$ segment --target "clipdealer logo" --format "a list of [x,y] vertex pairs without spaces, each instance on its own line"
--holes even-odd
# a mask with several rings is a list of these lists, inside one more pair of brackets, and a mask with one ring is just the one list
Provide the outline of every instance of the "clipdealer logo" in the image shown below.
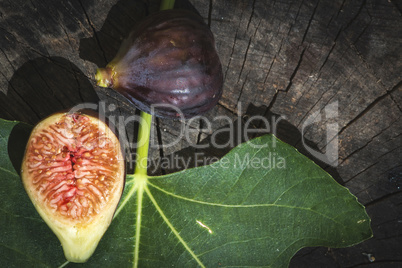
[[[286,116],[272,117],[270,121],[266,117],[259,115],[249,116],[246,122],[241,123],[242,119],[240,115],[236,118],[220,115],[211,119],[204,116],[199,116],[186,120],[179,109],[173,106],[169,106],[168,109],[175,109],[179,115],[180,128],[179,135],[168,144],[164,143],[162,148],[168,148],[176,145],[184,139],[191,146],[197,149],[201,149],[211,146],[217,149],[233,147],[237,144],[240,144],[242,138],[246,141],[254,148],[261,148],[269,146],[276,148],[276,141],[274,138],[271,144],[254,144],[253,140],[248,139],[250,134],[262,134],[271,133],[276,135],[280,121],[285,120]],[[333,123],[334,119],[338,118],[338,100],[324,107],[323,111],[316,111],[308,116],[302,125],[301,133],[303,146],[313,157],[331,166],[337,167],[338,163],[338,135],[339,127],[337,122]],[[137,123],[141,123],[141,118],[137,115],[117,115],[112,113],[117,109],[115,104],[106,105],[103,101],[98,104],[92,103],[83,103],[75,106],[68,112],[72,113],[79,112],[83,110],[93,110],[98,112],[99,119],[103,121],[108,121],[113,131],[118,134],[127,160],[131,164],[136,163],[131,151],[141,145],[144,141],[131,142],[126,133],[126,127],[130,124]],[[326,120],[326,145],[323,153],[311,147],[306,143],[305,134],[310,127]],[[204,131],[211,132],[213,123],[217,123],[227,126],[213,132],[211,136],[210,144],[196,144],[191,138],[191,132],[200,131]],[[280,159],[279,155],[271,156],[263,160],[253,159],[253,164],[263,166],[271,166],[283,168],[286,166],[285,159]],[[192,123],[197,120],[203,121],[204,129],[198,130],[191,127]],[[188,160],[181,160],[173,159],[175,163],[182,163],[178,166],[188,166]],[[217,135],[222,133],[227,134],[227,140],[223,141],[218,139]],[[160,145],[156,143],[151,137],[150,146],[160,149]],[[260,122],[261,128],[256,129],[252,127],[252,123],[256,121]],[[171,159],[163,159],[159,164],[167,162]],[[205,160],[201,161],[211,163],[215,161]],[[244,161],[236,160],[244,166]],[[241,115],[241,102],[238,107]],[[197,162],[201,157],[197,154]]]

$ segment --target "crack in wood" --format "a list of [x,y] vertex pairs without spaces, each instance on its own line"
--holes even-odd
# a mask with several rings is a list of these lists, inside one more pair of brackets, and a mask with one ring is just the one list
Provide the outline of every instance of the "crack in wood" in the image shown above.
[[21,102],[22,101],[26,106],[27,107],[28,107],[36,117],[37,120],[41,118],[41,117],[34,109],[30,103],[25,101],[25,100],[22,96],[11,83],[9,83],[9,87],[11,87],[11,88],[19,98]]
[[387,97],[395,91],[402,87],[402,81],[401,81],[391,89],[384,94],[378,97],[371,103],[362,111],[355,117],[351,120],[343,127],[341,129],[338,133],[338,136],[342,134],[346,129],[357,121],[370,111],[370,110]]
[[[345,180],[343,180],[345,185],[349,182],[351,181],[358,176],[364,173],[368,170],[376,165],[381,161],[379,160],[376,161],[363,169],[351,177]],[[361,190],[363,191],[366,189]]]
[[69,64],[76,82],[78,91],[79,97],[83,102],[84,100],[81,90],[82,91],[81,85],[80,84],[78,76],[80,74],[78,73],[75,71],[74,71],[72,63],[69,60]]
[[[4,78],[7,83],[9,83],[9,81],[5,74],[1,71],[1,67],[0,69],[0,73]],[[6,92],[4,92],[2,93],[6,94]],[[0,91],[1,92],[3,91]]]
[[255,4],[256,0],[253,0],[251,13],[247,24],[246,31],[248,31],[250,24],[252,20],[253,14],[254,16],[255,8]]
[[264,116],[267,116],[269,112],[272,108],[273,107],[280,92],[284,92],[287,93],[292,85],[292,82],[299,69],[301,65],[306,48],[303,48],[296,66],[291,76],[290,77],[289,82],[285,90],[279,90],[281,89],[276,90],[276,91],[271,101],[267,107],[265,111]]
[[67,38],[67,41],[69,45],[73,52],[74,50],[74,48],[71,41],[70,36],[62,23],[59,20],[58,24],[62,29],[64,33]]
[[[322,105],[322,107],[325,107],[334,100],[335,97],[338,96],[339,92],[341,91],[342,87],[339,87],[338,90],[336,90],[329,99],[329,100]],[[345,82],[350,80],[357,68],[357,67],[350,72],[348,72],[348,76],[345,78]],[[329,92],[333,87],[341,76],[337,76],[336,78],[331,85],[331,87],[325,92]],[[308,113],[303,117],[302,121],[301,119],[297,125],[298,129],[299,128],[304,119],[309,113]],[[345,49],[340,56],[339,58],[343,58],[343,57],[346,52]],[[335,62],[328,68],[332,68],[330,70],[334,67],[335,63]],[[298,104],[300,100],[299,99],[296,103],[297,106]],[[319,143],[323,142],[322,141],[322,140],[318,142]],[[313,122],[316,117],[313,118]],[[310,109],[310,113],[311,111],[313,109]],[[321,97],[323,96],[322,94]]]
[[[400,148],[401,147],[398,147],[391,150],[382,155],[377,157],[377,161],[376,161],[363,169],[364,170],[359,171],[359,172],[348,179],[343,181],[346,184],[365,172],[375,166],[379,163],[381,162],[381,158],[388,154],[389,154],[396,150]],[[391,168],[392,169],[393,169],[400,166],[400,164],[398,164],[398,165]],[[362,191],[366,190],[367,189],[363,189]],[[361,191],[357,193],[355,194],[357,194],[361,192]]]
[[264,79],[263,84],[265,85],[267,81],[269,75],[271,71],[273,65],[276,60],[276,56],[275,54],[272,60],[268,70]]
[[230,107],[226,104],[221,101],[219,101],[217,105],[225,110],[234,116],[239,116],[239,115],[236,111],[236,110]]
[[239,74],[237,82],[238,84],[241,78],[242,73],[247,60],[247,57],[250,46],[251,45],[252,37],[250,37],[249,40],[246,50],[244,54],[244,56],[241,68]]
[[[343,28],[342,26],[337,33],[334,39],[333,44],[330,49],[324,60],[324,61],[320,67],[318,72],[319,72],[321,76],[321,72],[323,68],[327,62],[335,47],[337,43],[339,37],[343,30],[347,28],[348,27]],[[306,117],[311,111],[319,102],[322,98],[324,94],[323,93],[320,97],[310,109],[309,112],[305,113],[305,114],[302,119],[301,119],[297,125],[297,127],[300,127],[301,122],[303,122]],[[338,12],[337,17],[339,14],[339,13],[343,7],[345,2],[345,0],[344,0]],[[331,98],[324,106],[325,107],[336,95],[335,93]],[[297,106],[298,105],[301,98],[299,98],[296,103],[295,105]],[[333,86],[338,79],[338,78],[332,83],[331,87]],[[315,8],[317,8],[318,4],[318,1],[317,4]],[[350,74],[349,79],[351,76]],[[318,79],[317,77],[316,82]],[[338,89],[337,94],[339,91]],[[333,63],[332,67],[334,65]],[[362,5],[361,8],[363,7]]]
[[334,49],[336,45],[336,39],[338,38],[335,38],[335,39],[332,46],[331,47],[324,60],[318,71],[320,74],[324,66],[327,62]]
[[397,192],[393,192],[381,197],[371,201],[365,204],[364,204],[366,208],[368,208],[377,204],[381,203],[386,200],[402,194],[402,191],[395,191]]
[[233,46],[232,46],[230,55],[229,59],[225,73],[224,77],[224,81],[226,81],[228,70],[229,72],[231,62],[234,54],[236,43],[236,42],[238,38],[238,32],[240,28],[243,15],[244,11],[244,9],[242,9],[238,24],[236,28],[236,30],[233,42]]
[[[131,11],[130,13],[130,8],[125,8],[125,6],[121,7],[120,5],[116,4],[115,6],[119,8],[119,11],[123,13],[132,21],[131,25],[132,25],[136,22],[138,22],[139,18],[135,16],[134,17]],[[143,8],[145,12],[145,17],[149,15],[149,9],[148,2],[142,2],[141,0],[141,4],[143,4]]]
[[238,29],[237,27],[234,39],[232,49],[231,47],[231,52],[228,62],[224,77],[224,81],[226,81],[227,74],[230,68],[230,66],[233,56],[235,48],[237,38],[238,34]]
[[3,54],[5,58],[10,65],[14,72],[16,71],[15,67],[14,66],[3,49],[0,47],[0,50]]
[[400,150],[398,149],[402,148],[402,144],[401,146],[397,146],[386,152],[382,154],[377,155],[377,158],[381,158],[394,152],[395,151]]
[[[51,33],[52,31],[48,28],[48,24],[43,20],[42,16],[38,16],[38,20],[42,25],[47,32]],[[60,23],[55,20],[52,16],[47,16],[50,18],[56,23],[61,26],[63,26]],[[33,2],[34,1],[30,0],[30,2],[35,9],[36,12],[38,8],[36,6]],[[46,47],[44,46],[48,54],[50,55],[50,53],[48,52]]]
[[[291,31],[293,28],[293,27],[296,23],[300,13],[301,7],[303,3],[303,1],[300,1],[300,4],[298,8],[297,12],[293,21],[293,23],[291,23],[289,29],[287,33],[287,36],[289,36]],[[291,3],[288,8],[287,12],[288,14],[292,5]]]
[[[354,17],[345,25],[341,27],[340,31],[336,34],[335,41],[335,44],[339,37],[341,32],[346,32],[346,31],[353,23],[359,16],[364,8],[365,8],[366,12],[370,19],[370,23],[366,24],[362,31],[361,31],[357,37],[354,42],[351,42],[346,36],[344,37],[351,49],[355,52],[358,57],[362,62],[366,69],[370,71],[370,72],[374,77],[378,76],[374,70],[370,65],[364,58],[360,51],[357,49],[356,44],[368,28],[370,25],[372,21],[372,17],[369,12],[366,4],[366,0],[363,0],[363,1]],[[381,79],[377,79],[378,83],[379,83],[383,86],[384,90],[386,87],[382,84]],[[342,7],[343,5],[345,3],[342,3]]]
[[[56,94],[54,94],[54,89],[48,84],[47,79],[44,78],[42,74],[40,69],[38,69],[38,66],[34,63],[31,64],[31,65],[37,73],[38,77],[43,81],[46,86],[53,94],[52,94],[55,98],[55,100],[61,105],[59,106],[63,106],[63,101],[59,100]],[[29,82],[29,81],[25,79],[25,76],[24,79],[28,84]],[[67,97],[66,95],[67,99],[69,99],[68,96]],[[65,106],[64,108],[66,108]]]
[[343,31],[346,31],[359,16],[363,8],[366,4],[366,1],[368,0],[362,0],[362,2],[356,14],[352,18],[346,25],[343,29]]
[[390,1],[400,13],[401,17],[402,15],[402,7],[400,6],[399,5],[396,1],[397,0],[390,0]]
[[[365,25],[363,29],[358,35],[352,44],[355,46],[356,46],[356,44],[366,31],[370,25],[372,20],[370,17],[370,22]],[[367,14],[369,14],[368,11]]]
[[396,120],[391,123],[393,124],[391,124],[384,129],[380,130],[382,131],[380,132],[375,135],[363,145],[355,150],[353,151],[344,158],[343,157],[342,161],[338,164],[341,165],[350,158],[354,155],[358,153],[363,150],[374,141],[374,139],[378,137],[393,126],[395,122],[398,122],[398,120]]
[[[389,95],[391,99],[398,108],[401,113],[402,113],[402,107],[401,107],[399,102],[398,101],[394,99],[392,92],[390,95]],[[402,83],[402,79],[395,87],[397,87],[401,88],[402,86],[401,87]]]
[[[300,128],[300,126],[307,116],[311,115],[312,110],[320,103],[326,93],[330,91],[338,80],[339,76],[331,83],[331,84],[327,91],[326,91],[322,94],[320,96],[317,100],[310,108],[302,117],[298,124],[296,126],[299,130]],[[322,74],[320,73],[316,80],[317,82]],[[323,106],[321,107],[326,107],[327,106],[329,102]],[[333,95],[333,96],[334,97],[336,94]],[[299,101],[298,99],[297,104]],[[320,108],[320,109],[321,110],[323,108]],[[314,119],[316,118],[315,116]],[[314,123],[314,120],[313,121]]]
[[235,104],[235,108],[234,108],[236,111],[239,101],[240,103],[241,96],[242,98],[244,88],[248,80],[248,76],[250,72],[251,71],[247,72],[246,76],[243,83],[242,84],[241,89],[240,87],[240,92],[239,92],[237,100]]
[[208,14],[208,18],[207,23],[209,27],[211,27],[212,17],[213,4],[213,0],[209,0]]
[[307,25],[307,27],[303,35],[301,43],[302,45],[304,42],[311,25],[312,19],[313,21],[314,16],[316,13],[317,8],[319,4],[320,0],[318,0],[314,8],[311,16]]
[[[337,135],[336,135],[328,141],[322,146],[321,150],[327,146],[329,144],[337,137],[339,137],[342,132],[350,125],[362,117],[368,112],[379,102],[383,99],[389,96],[391,97],[393,92],[397,89],[396,87],[400,84],[402,84],[402,80],[401,82],[397,84],[394,88],[383,95],[377,98],[370,104],[361,112],[354,118],[350,121],[343,127],[341,129],[338,133]],[[337,92],[333,94],[333,96],[325,103],[323,107],[327,106],[337,95],[340,90],[340,87]],[[351,72],[348,77],[347,80],[349,80],[353,73]],[[324,138],[317,142],[318,144],[322,143]],[[298,125],[299,127],[302,121],[300,121]],[[353,101],[356,97],[355,98],[349,103],[353,103]],[[356,67],[353,72],[357,69]]]
[[104,50],[101,43],[94,25],[90,19],[88,13],[87,13],[81,0],[79,0],[79,3],[83,11],[86,18],[87,22],[91,28],[96,41],[98,46],[100,49],[102,53],[102,55],[104,59],[105,63],[109,63],[108,62],[105,51]]
[[306,47],[304,47],[300,54],[299,59],[295,68],[290,77],[289,82],[285,90],[280,90],[278,91],[282,91],[286,93],[289,91],[293,83],[293,80],[297,73],[300,67],[303,60],[304,54],[306,50]]
[[345,4],[346,0],[343,0],[343,1],[339,9],[338,10],[336,17],[338,17],[341,12],[343,12],[343,8]]

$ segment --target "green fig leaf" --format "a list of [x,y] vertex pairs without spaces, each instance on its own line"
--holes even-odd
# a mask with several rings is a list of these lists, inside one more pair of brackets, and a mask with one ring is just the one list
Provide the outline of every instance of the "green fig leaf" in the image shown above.
[[125,190],[112,223],[91,259],[85,264],[66,263],[58,240],[37,214],[27,195],[8,155],[12,131],[19,123],[0,120],[0,177],[2,181],[0,188],[1,201],[0,242],[0,266],[53,266],[72,267],[76,266],[95,267],[113,266],[122,267],[200,267],[257,266],[286,267],[294,254],[300,249],[308,246],[347,247],[361,242],[371,237],[370,220],[364,208],[348,190],[340,185],[328,174],[292,147],[282,142],[272,135],[263,136],[238,146],[220,160],[212,165],[190,169],[164,176],[148,177],[128,174]]
[[65,261],[62,248],[56,237],[37,213],[26,193],[19,175],[19,167],[21,163],[26,143],[32,127],[19,122],[8,121],[0,119],[0,196],[1,200],[0,205],[0,267],[55,267]]

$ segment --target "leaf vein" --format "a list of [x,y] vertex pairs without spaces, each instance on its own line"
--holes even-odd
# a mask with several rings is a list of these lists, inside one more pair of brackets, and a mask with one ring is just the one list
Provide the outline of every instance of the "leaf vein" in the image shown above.
[[0,170],[4,170],[3,171],[8,173],[15,177],[19,177],[17,173],[14,171],[14,172],[10,170],[6,169],[2,167],[0,167]]
[[[253,187],[246,196],[241,203],[242,204],[249,198],[251,194],[257,187],[260,183],[261,183],[262,179],[260,179]],[[267,170],[267,172],[260,177],[263,178],[264,178],[274,169],[270,168],[272,169]]]
[[139,186],[135,184],[130,190],[124,198],[120,202],[120,204],[115,213],[113,219],[117,217],[117,216],[131,198],[133,194],[137,191],[138,187]]
[[40,263],[46,266],[46,267],[50,267],[43,262],[29,255],[9,246],[4,244],[0,244],[1,247],[11,250],[19,254],[20,255],[28,257],[31,261],[36,261],[34,262]]
[[277,204],[275,203],[280,200],[280,198],[292,189],[302,183],[308,180],[317,179],[322,179],[322,177],[307,177],[298,181],[294,184],[292,185],[284,191],[283,192],[283,193],[279,195],[277,199],[273,202],[273,204]]
[[1,211],[12,216],[17,218],[21,218],[25,219],[39,222],[43,222],[43,220],[36,218],[23,216],[21,215],[14,214],[2,208],[0,208]]
[[[243,168],[238,176],[236,180],[231,187],[228,192],[227,197],[227,199],[230,195],[230,191],[231,193],[233,189],[242,177],[244,173],[247,168]],[[249,165],[251,160],[249,159],[253,159],[262,149],[262,147],[260,148],[254,153],[252,157],[248,158],[248,161],[246,167]]]
[[242,205],[224,204],[208,202],[200,200],[196,200],[175,194],[167,191],[149,182],[147,184],[162,192],[173,197],[187,201],[204,205],[223,207],[232,208],[248,208],[269,207],[284,208],[291,209],[295,209],[304,210],[312,212],[332,221],[337,224],[342,226],[345,227],[345,225],[326,215],[307,207],[301,207],[285,205],[273,204],[264,204]]
[[265,237],[254,238],[245,240],[241,240],[228,242],[211,249],[198,254],[197,256],[201,257],[202,256],[208,253],[216,250],[220,248],[222,248],[226,246],[234,244],[247,243],[253,241],[263,240],[268,239],[274,239],[273,237],[269,236],[263,236]]
[[187,244],[184,240],[180,235],[179,233],[170,222],[159,206],[157,202],[154,198],[148,187],[144,187],[144,189],[151,201],[154,205],[156,209],[165,222],[179,241],[190,254],[201,267],[205,267],[202,262],[201,262],[197,256]]

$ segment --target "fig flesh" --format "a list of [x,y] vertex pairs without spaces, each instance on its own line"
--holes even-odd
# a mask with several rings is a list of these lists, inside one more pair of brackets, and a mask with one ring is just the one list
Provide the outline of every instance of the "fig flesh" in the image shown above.
[[21,175],[24,186],[30,198],[39,214],[60,240],[67,260],[73,262],[85,262],[91,256],[110,223],[122,194],[125,181],[125,166],[119,140],[106,123],[93,116],[77,113],[58,113],[47,118],[38,123],[32,131],[26,149],[21,170]]
[[114,88],[124,96],[139,109],[160,117],[175,118],[183,116],[189,118],[209,110],[216,105],[222,94],[223,75],[220,60],[215,47],[215,43],[213,34],[200,16],[190,11],[173,9],[161,11],[153,14],[148,17],[134,29],[123,43],[115,58],[104,68],[99,68],[95,77],[99,86]]

